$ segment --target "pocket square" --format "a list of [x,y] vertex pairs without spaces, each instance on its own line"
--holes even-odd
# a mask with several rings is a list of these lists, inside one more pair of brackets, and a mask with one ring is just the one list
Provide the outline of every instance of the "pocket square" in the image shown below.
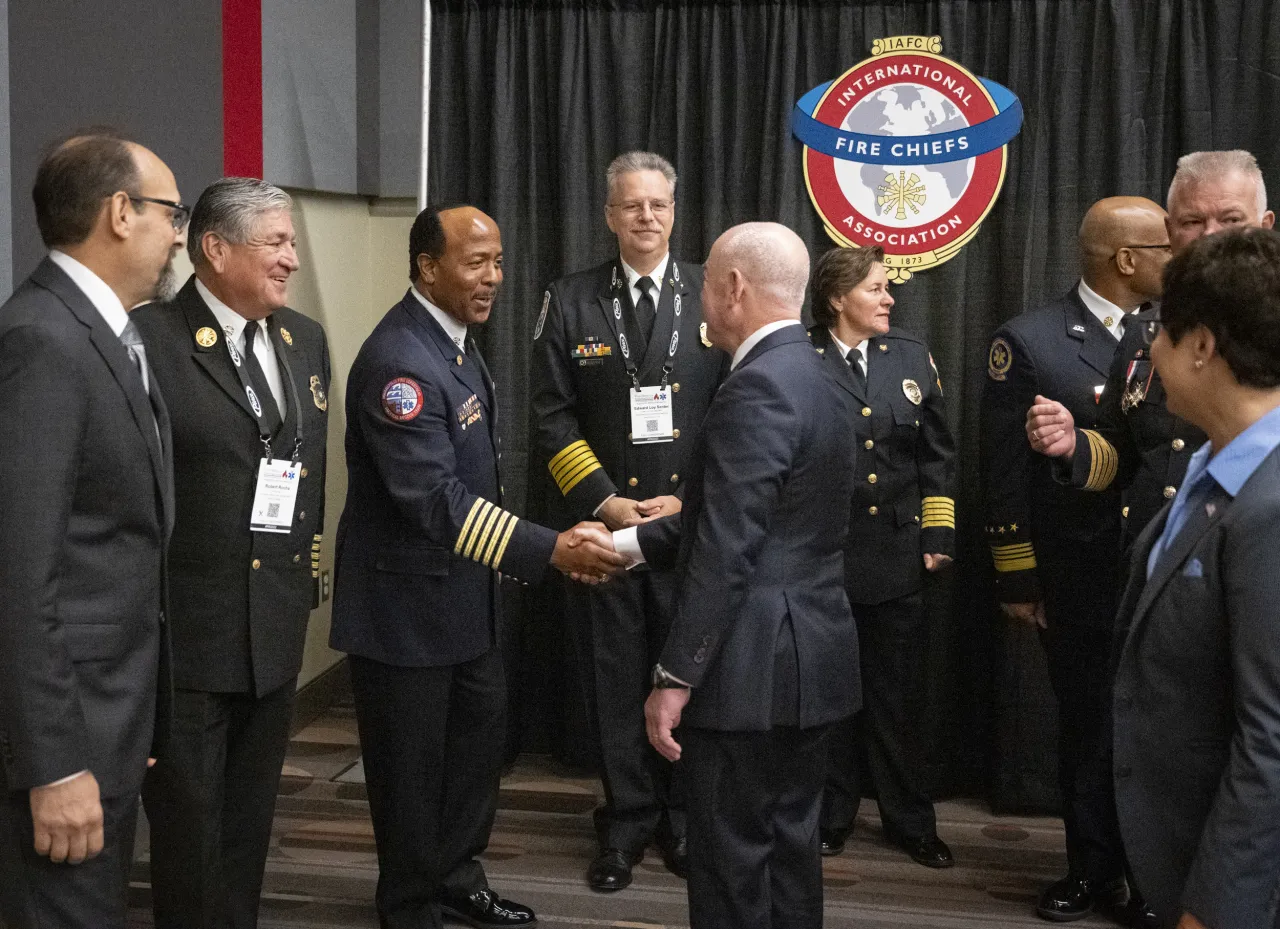
[[1192,558],[1186,565],[1183,571],[1183,576],[1190,577],[1203,577],[1203,566],[1201,562],[1198,558]]

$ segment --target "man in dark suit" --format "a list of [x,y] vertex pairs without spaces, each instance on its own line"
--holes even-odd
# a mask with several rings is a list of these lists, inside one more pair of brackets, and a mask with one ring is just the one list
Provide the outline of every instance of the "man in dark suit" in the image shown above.
[[[255,927],[278,785],[289,733],[323,525],[329,359],[324,332],[318,324],[286,306],[288,278],[298,266],[288,194],[255,178],[224,178],[203,191],[193,210],[187,247],[196,271],[172,302],[141,308],[135,316],[149,348],[156,378],[171,403],[177,514],[169,555],[176,714],[170,751],[149,771],[142,792],[151,830],[152,905],[159,929],[251,929]],[[272,477],[294,474],[283,497],[272,497],[259,473],[268,461]],[[278,504],[278,519],[263,518],[259,504]]]
[[[988,539],[994,559],[997,598],[1008,617],[1038,627],[1059,712],[1058,752],[1069,874],[1043,891],[1036,910],[1043,918],[1058,921],[1083,918],[1096,906],[1114,909],[1126,902],[1123,859],[1106,792],[1091,761],[1097,756],[1104,725],[1111,635],[1120,578],[1120,499],[1117,491],[1088,492],[1055,482],[1049,460],[1032,452],[1025,434],[1026,414],[1038,395],[1059,397],[1082,426],[1093,428],[1098,400],[1126,314],[1159,295],[1163,251],[1136,247],[1167,243],[1161,207],[1143,198],[1115,197],[1094,203],[1081,223],[1079,241],[1084,266],[1081,282],[1060,300],[1012,319],[996,332],[989,349],[988,382],[983,395],[980,445]],[[1107,472],[1100,460],[1094,482],[1103,482]],[[1135,265],[1132,274],[1120,259],[1132,256]]]
[[[708,258],[702,296],[710,338],[733,354],[732,369],[713,402],[691,458],[683,512],[614,534],[618,552],[678,571],[676,610],[646,705],[648,737],[665,758],[687,765],[690,921],[693,929],[759,929],[821,926],[822,892],[818,824],[830,724],[859,709],[858,638],[843,585],[843,551],[853,487],[854,438],[847,424],[859,409],[850,386],[837,381],[814,351],[798,319],[808,275],[808,254],[796,234],[774,223],[749,223],[729,230],[717,240]],[[679,745],[671,734],[681,725]]]
[[[553,282],[547,291],[536,328],[532,362],[531,419],[537,459],[548,467],[560,493],[552,506],[556,526],[569,526],[582,519],[599,518],[613,529],[679,510],[686,463],[728,359],[703,332],[700,302],[702,267],[674,259],[668,249],[675,216],[675,171],[666,159],[649,152],[630,152],[617,157],[608,169],[607,223],[617,239],[620,257]],[[602,892],[626,888],[648,842],[656,837],[669,870],[683,876],[685,852],[683,799],[679,771],[656,754],[645,739],[643,705],[648,689],[648,672],[666,638],[673,608],[674,577],[669,571],[640,570],[605,586],[569,588],[567,603],[588,725],[598,745],[605,803],[594,815],[600,851],[587,870],[589,886]],[[632,412],[633,387],[667,399],[670,418],[645,435],[636,430]]]
[[346,397],[348,494],[338,530],[332,647],[349,653],[358,724],[380,868],[376,902],[383,929],[439,927],[442,913],[480,927],[532,926],[536,920],[530,908],[502,899],[490,888],[480,861],[494,820],[506,729],[505,683],[496,630],[502,576],[535,583],[550,564],[597,581],[623,565],[602,525],[558,533],[503,510],[496,387],[467,327],[487,321],[502,277],[502,244],[497,224],[473,206],[430,207],[417,216],[409,236],[411,290],[384,317],[362,347],[351,370]]
[[1239,229],[1205,237],[1175,257],[1166,272],[1161,330],[1151,347],[1171,412],[1205,431],[1209,440],[1191,458],[1182,488],[1139,537],[1116,628],[1127,633],[1116,663],[1112,778],[1120,824],[1134,878],[1165,929],[1263,929],[1280,926],[1280,644],[1277,634],[1277,579],[1280,568],[1280,233],[1262,229]]
[[172,256],[183,243],[187,215],[170,170],[149,150],[107,133],[76,136],[52,150],[39,165],[33,194],[38,224],[50,254],[0,309],[0,560],[0,920],[11,929],[123,929],[138,796],[148,757],[162,745],[168,699],[164,594],[164,547],[173,512],[168,416],[128,309],[159,296],[172,275]]

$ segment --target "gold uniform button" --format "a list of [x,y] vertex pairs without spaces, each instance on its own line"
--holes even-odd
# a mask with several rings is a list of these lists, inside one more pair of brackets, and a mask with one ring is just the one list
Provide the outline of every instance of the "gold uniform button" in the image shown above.
[[869,474],[867,479],[869,484],[875,484],[878,479],[876,473]]
[[679,474],[673,474],[670,479],[671,484],[677,484],[679,480]]
[[871,415],[872,411],[870,407],[866,407],[864,406],[861,411],[861,415],[867,417]]
[[864,442],[864,448],[869,450],[874,448],[874,441],[869,439]]
[[253,570],[257,570],[261,568],[261,560],[254,558],[251,564]]
[[1129,514],[1129,508],[1130,507],[1126,506],[1122,508],[1122,517],[1128,518]]
[[912,520],[916,523],[920,523],[920,516],[918,515],[914,515]]
[[868,510],[869,515],[874,516],[878,515],[878,507],[874,505],[871,505]]
[[1177,489],[1175,486],[1170,485],[1165,487],[1163,491],[1163,495],[1165,499],[1172,499],[1176,495]]
[[629,486],[634,487],[638,485],[638,479],[635,477],[631,477],[628,481]]
[[677,439],[680,438],[680,430],[678,429],[674,429],[673,432],[673,438]]
[[672,386],[672,391],[676,393],[680,392],[680,384],[675,382]]
[[296,564],[300,563],[301,559],[300,553],[293,556],[293,562]]
[[303,467],[300,472],[302,478],[306,478],[308,475],[308,471],[306,467]]
[[1185,446],[1185,442],[1180,438],[1175,438],[1172,442],[1172,447],[1174,451],[1181,451]]

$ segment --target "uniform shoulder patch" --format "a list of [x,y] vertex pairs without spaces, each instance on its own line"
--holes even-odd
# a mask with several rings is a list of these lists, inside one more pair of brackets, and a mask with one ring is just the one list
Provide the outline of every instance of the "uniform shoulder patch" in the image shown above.
[[942,387],[938,368],[930,352],[928,356],[929,363],[935,378],[936,385],[940,394],[942,393]]
[[381,395],[382,408],[387,416],[393,421],[402,423],[412,421],[420,414],[423,406],[423,393],[419,384],[413,379],[406,377],[399,377],[390,381],[384,388]]
[[533,337],[535,342],[542,334],[548,313],[550,298],[549,290],[544,293],[544,300],[542,306],[536,325]]
[[988,373],[990,378],[997,381],[1005,381],[1013,362],[1012,350],[1008,342],[1002,337],[997,337],[991,344],[989,355]]

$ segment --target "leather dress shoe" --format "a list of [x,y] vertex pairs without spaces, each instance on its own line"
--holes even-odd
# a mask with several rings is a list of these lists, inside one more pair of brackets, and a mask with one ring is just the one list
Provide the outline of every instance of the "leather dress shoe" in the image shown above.
[[537,927],[537,919],[532,910],[520,904],[501,898],[488,887],[465,897],[450,897],[441,900],[441,909],[443,914],[480,929],[508,929],[512,927]]
[[1123,898],[1124,888],[1123,881],[1101,885],[1085,878],[1069,875],[1047,888],[1041,895],[1036,908],[1037,915],[1046,920],[1060,922],[1079,920],[1090,914],[1095,908],[1116,907]]
[[591,889],[601,892],[612,892],[622,890],[632,882],[632,867],[643,859],[643,851],[631,856],[616,848],[606,848],[591,863],[587,871],[587,880]]
[[667,839],[658,841],[664,865],[671,873],[683,879],[687,879],[687,839],[684,835],[676,839]]
[[942,869],[954,867],[954,860],[950,848],[935,834],[916,839],[899,839],[894,843],[902,849],[917,863],[927,867]]
[[1160,921],[1154,912],[1141,896],[1131,891],[1129,900],[1124,904],[1112,906],[1106,908],[1107,915],[1115,922],[1130,929],[1160,929]]
[[845,848],[846,840],[834,835],[823,835],[820,839],[820,854],[824,857],[833,857],[842,854]]

